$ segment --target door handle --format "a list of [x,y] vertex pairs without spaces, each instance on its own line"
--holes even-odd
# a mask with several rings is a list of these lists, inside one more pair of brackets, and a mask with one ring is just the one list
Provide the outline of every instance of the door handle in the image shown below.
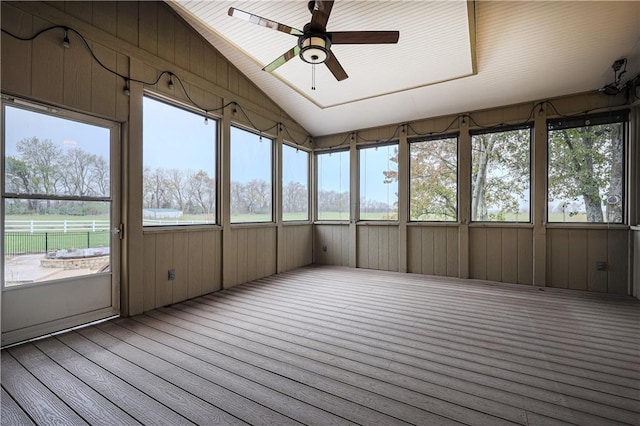
[[120,240],[122,240],[124,237],[124,224],[120,223],[117,227],[113,227],[111,231],[113,235],[118,235]]

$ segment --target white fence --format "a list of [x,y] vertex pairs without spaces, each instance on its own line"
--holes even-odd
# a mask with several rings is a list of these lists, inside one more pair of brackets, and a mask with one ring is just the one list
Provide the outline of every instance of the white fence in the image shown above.
[[106,219],[102,220],[77,220],[6,220],[4,230],[6,233],[11,232],[26,232],[30,233],[48,231],[64,232],[81,231],[95,232],[108,231],[110,228],[110,221]]

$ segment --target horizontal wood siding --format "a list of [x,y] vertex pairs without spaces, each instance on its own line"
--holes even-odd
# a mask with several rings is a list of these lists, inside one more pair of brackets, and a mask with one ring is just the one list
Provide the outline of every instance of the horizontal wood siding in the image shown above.
[[470,278],[511,283],[526,284],[533,284],[533,230],[529,228],[491,227],[469,227],[469,248]]
[[313,242],[314,246],[313,255],[313,261],[319,264],[348,266],[349,262],[349,249],[350,245],[349,238],[349,224],[318,224],[314,226],[314,235]]
[[[629,231],[625,229],[561,229],[549,228],[547,232],[547,282],[548,286],[618,294],[629,294],[628,284],[629,258]],[[599,271],[596,267],[596,262],[605,262],[605,269]]]
[[411,226],[407,227],[407,247],[408,257],[407,268],[408,272],[431,275],[458,277],[458,266],[459,258],[458,239],[459,235],[457,226],[426,226]]
[[[142,262],[144,270],[144,310],[146,311],[212,292],[221,289],[221,266],[222,262],[221,243],[222,232],[218,230],[210,231],[191,230],[187,232],[147,232],[144,237],[144,246]],[[175,280],[168,280],[168,272],[171,268],[175,270]]]
[[357,267],[364,268],[391,271],[399,271],[399,263],[398,255],[399,251],[398,238],[399,232],[397,226],[379,226],[375,225],[369,226],[363,225],[357,227]]
[[308,265],[312,263],[313,241],[313,225],[309,224],[307,225],[284,225],[282,228],[282,239],[279,239],[278,244],[283,246],[284,250],[283,271],[291,270],[299,267]]

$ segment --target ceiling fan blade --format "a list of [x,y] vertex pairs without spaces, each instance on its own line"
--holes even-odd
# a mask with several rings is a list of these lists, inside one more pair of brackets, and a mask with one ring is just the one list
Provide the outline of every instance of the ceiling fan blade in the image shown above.
[[335,56],[331,52],[328,57],[324,63],[325,63],[327,67],[338,81],[346,80],[349,77]]
[[397,43],[399,38],[399,31],[338,31],[336,32],[329,32],[328,34],[331,39],[331,44],[390,44]]
[[326,31],[326,26],[333,6],[334,0],[316,0],[315,5],[312,12],[312,18],[310,24],[310,28],[312,32],[322,33]]
[[228,11],[228,15],[234,17],[247,21],[254,24],[296,36],[300,36],[304,33],[302,31],[291,27],[253,14],[231,7],[230,7]]
[[272,72],[279,67],[291,59],[299,55],[300,51],[300,46],[296,45],[278,58],[269,64],[264,67],[263,70],[268,72]]

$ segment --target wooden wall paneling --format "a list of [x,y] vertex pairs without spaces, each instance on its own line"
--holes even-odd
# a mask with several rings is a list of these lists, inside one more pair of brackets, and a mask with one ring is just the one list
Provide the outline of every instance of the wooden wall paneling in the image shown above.
[[325,257],[326,253],[322,250],[322,246],[324,243],[324,235],[325,227],[321,225],[313,225],[313,262],[319,264],[325,264],[326,262]]
[[219,57],[219,55],[215,49],[209,45],[205,45],[204,59],[203,68],[203,78],[208,81],[215,82],[217,81],[217,65],[218,61],[223,61]]
[[[112,73],[104,69],[94,60],[92,66],[91,76],[93,87],[91,98],[91,111],[99,115],[107,117],[115,117],[116,93],[122,94],[122,81]],[[105,47],[97,43],[93,43],[94,54],[99,58],[104,65],[111,69],[116,69],[117,65],[116,60],[116,53],[111,49]]]
[[189,70],[193,73],[201,77],[205,76],[204,75],[204,52],[205,54],[204,42],[202,38],[199,34],[195,32],[191,32],[190,36],[189,55],[189,63],[190,65]]
[[237,271],[237,256],[238,252],[237,241],[237,233],[235,230],[225,229],[222,236],[223,240],[223,248],[222,252],[223,258],[223,288],[229,288],[233,286],[238,282]]
[[328,229],[329,232],[327,236],[328,238],[325,243],[327,247],[328,259],[327,257],[328,264],[337,265],[343,265],[343,260],[348,258],[348,250],[343,250],[343,236],[342,227],[339,225],[331,225]]
[[290,266],[294,263],[292,250],[293,252],[297,247],[291,247],[291,244],[296,244],[293,238],[293,233],[291,229],[285,228],[284,224],[278,225],[277,241],[278,255],[277,257],[278,261],[278,273],[284,272],[290,270]]
[[448,241],[447,236],[447,227],[435,227],[433,230],[433,255],[434,260],[433,271],[434,275],[443,276],[447,276],[447,253],[448,255],[447,245]]
[[190,57],[189,53],[190,35],[191,31],[187,24],[181,20],[175,20],[174,27],[174,61],[175,65],[188,70]]
[[156,234],[150,234],[144,234],[143,241],[144,250],[142,251],[143,257],[142,261],[143,265],[144,274],[142,274],[143,284],[143,311],[148,311],[157,307],[156,302],[156,274],[157,270],[156,263]]
[[163,4],[157,11],[158,32],[157,37],[157,53],[159,57],[164,59],[172,64],[175,59],[175,47],[174,34],[175,14]]
[[[155,81],[159,73],[158,69],[145,63],[143,66],[143,74],[141,79],[145,81]],[[163,77],[157,84],[152,86],[150,85],[145,86],[146,89],[154,89],[158,91],[164,91],[165,93],[168,91],[167,84],[167,78]],[[159,88],[162,86],[162,90]]]
[[517,232],[518,244],[517,254],[518,260],[518,276],[517,281],[518,283],[532,285],[533,283],[533,229],[527,229],[519,228]]
[[447,237],[447,247],[446,254],[447,260],[446,275],[452,277],[458,277],[459,273],[459,231],[457,227],[446,227]]
[[232,65],[228,63],[228,72],[227,76],[228,80],[228,90],[232,93],[237,95],[239,92],[239,73],[237,69]]
[[221,267],[222,261],[220,248],[222,231],[203,232],[202,245],[202,269],[201,280],[202,278],[201,288],[202,294],[206,294],[221,289]]
[[547,250],[549,267],[549,280],[547,284],[553,287],[564,288],[568,288],[568,280],[569,270],[568,266],[569,258],[569,231],[565,229],[554,229],[546,231],[549,239],[549,245]]
[[267,239],[268,245],[266,249],[268,254],[266,265],[267,268],[265,272],[265,276],[276,274],[277,270],[277,227],[267,227],[264,232],[267,234]]
[[631,231],[633,251],[633,266],[632,289],[632,295],[636,297],[636,298],[640,298],[640,229],[636,229]]
[[607,280],[608,271],[598,271],[596,268],[596,261],[602,261],[607,262],[608,258],[607,254],[608,250],[608,243],[607,230],[596,229],[588,231],[588,255],[586,265],[585,265],[588,272],[588,291],[607,292],[608,283]]
[[493,281],[502,281],[502,267],[501,263],[502,257],[502,234],[503,228],[486,228],[486,261],[487,279]]
[[[401,246],[399,242],[400,240],[400,227],[388,227],[388,251],[387,255],[388,259],[388,270],[393,271],[400,271],[400,258]],[[406,272],[406,267],[405,265],[405,270],[402,272]],[[406,237],[405,239],[405,246],[406,244]],[[405,228],[405,234],[406,232],[406,226]],[[406,249],[405,252],[406,255]]]
[[161,2],[151,1],[139,1],[139,30],[138,41],[139,47],[155,55],[158,55],[158,35],[159,31],[158,22],[158,6]]
[[173,298],[172,281],[168,281],[168,270],[174,268],[173,259],[173,234],[169,233],[157,233],[155,246],[156,254],[156,263],[155,274],[156,276],[155,307],[160,307],[173,303]]
[[379,252],[378,261],[378,269],[387,271],[390,270],[389,263],[389,251],[397,251],[397,246],[391,246],[389,236],[393,228],[389,226],[383,226],[378,228],[378,254]]
[[434,237],[433,228],[426,227],[422,227],[421,230],[421,274],[434,275]]
[[216,63],[217,67],[216,78],[216,84],[224,89],[229,90],[229,85],[228,81],[229,65],[225,59],[221,56],[218,56]]
[[[115,120],[125,124],[125,126],[129,125],[130,97],[124,94],[125,82],[120,78],[116,78],[116,96]],[[129,75],[130,64],[129,57],[117,52],[116,58],[117,70],[121,75]],[[128,141],[126,139],[122,141],[122,146],[124,147]]]
[[64,66],[63,75],[63,100],[64,104],[72,108],[87,111],[91,111],[91,103],[93,83],[92,78],[92,69],[93,59],[82,44],[81,40],[74,33],[70,33],[71,47],[63,50],[63,62]]
[[357,267],[362,268],[369,268],[369,226],[357,226]]
[[515,228],[501,228],[501,245],[502,255],[500,260],[501,266],[501,281],[511,283],[518,283],[518,230]]
[[470,278],[483,280],[487,279],[487,241],[486,228],[478,228],[474,227],[469,229],[469,237],[470,251],[469,255],[470,271]]
[[237,246],[237,250],[235,260],[236,272],[237,270],[235,284],[243,283],[248,281],[249,272],[247,266],[248,255],[247,248],[247,228],[240,228],[233,231],[236,236]]
[[258,278],[264,276],[265,270],[265,262],[267,257],[266,246],[266,237],[264,228],[252,228],[247,230],[247,263],[246,267],[248,271],[248,282]]
[[567,266],[568,272],[567,283],[567,287],[571,289],[583,290],[587,290],[587,270],[585,266],[587,258],[587,230],[585,229],[568,230],[568,253]]
[[629,231],[625,230],[619,230],[609,229],[608,234],[607,250],[608,258],[607,262],[608,282],[607,292],[611,293],[626,295],[630,294],[628,282],[629,280]]
[[407,227],[407,243],[408,247],[407,260],[407,266],[408,272],[413,273],[421,273],[421,258],[422,246],[421,248],[422,241],[421,232],[421,228],[413,226],[411,227]]
[[371,226],[369,230],[369,235],[367,251],[368,256],[369,268],[372,269],[380,269],[379,264],[379,231],[380,233],[379,226]]
[[91,21],[94,26],[112,35],[117,35],[117,2],[103,1],[97,1],[95,2],[91,2],[92,6],[92,17]]
[[188,232],[175,232],[173,235],[173,267],[176,272],[176,278],[172,282],[172,303],[175,303],[188,299],[189,269],[189,250]]
[[352,240],[354,245],[356,243],[352,238],[351,234],[353,226],[351,225],[338,225],[337,228],[341,238],[339,241],[343,244],[341,250],[342,256],[338,260],[336,264],[344,266],[350,266],[354,267],[355,265],[351,265],[351,261],[353,256],[353,252],[355,249],[352,250]]
[[[124,136],[122,152],[123,156],[121,175],[122,180],[123,214],[122,220],[125,225],[125,236],[123,250],[123,277],[122,281],[123,293],[123,301],[121,305],[124,315],[132,315],[139,314],[146,310],[148,306],[155,305],[155,283],[154,291],[148,295],[143,284],[143,277],[148,271],[136,260],[136,256],[145,256],[145,237],[142,224],[143,220],[142,209],[133,207],[142,205],[143,158],[142,145],[142,102],[143,86],[138,83],[132,83],[130,88],[131,96],[126,98],[127,106],[125,116],[130,118],[124,125]],[[129,64],[131,76],[137,78],[142,76],[144,68],[142,61],[131,57]],[[155,251],[155,240],[153,245]]]
[[115,3],[117,4],[117,37],[122,39],[136,47],[138,44],[138,2],[120,1]]
[[[204,294],[203,288],[203,258],[205,257],[203,243],[204,235],[209,236],[207,232],[187,232],[188,242],[188,260],[188,271],[187,298],[192,298]],[[212,260],[206,260],[212,263]]]
[[[63,64],[64,48],[62,45],[63,31],[51,31],[44,34],[32,41],[32,73],[31,92],[34,97],[55,103],[63,103],[63,78],[64,68]],[[38,31],[51,25],[51,23],[35,17],[33,19],[33,27],[34,31]],[[78,45],[73,48],[82,48]]]
[[91,23],[93,15],[93,2],[73,1],[62,2],[64,6],[64,11],[69,14],[78,18],[86,22]]
[[[15,93],[27,96],[31,96],[32,76],[32,43],[24,42],[13,38],[2,33],[2,54],[12,59],[1,61],[1,78],[0,82],[4,90],[9,90]],[[0,3],[1,11],[0,15],[2,28],[12,33],[22,37],[32,36],[33,31],[32,16],[17,9],[5,2]]]

